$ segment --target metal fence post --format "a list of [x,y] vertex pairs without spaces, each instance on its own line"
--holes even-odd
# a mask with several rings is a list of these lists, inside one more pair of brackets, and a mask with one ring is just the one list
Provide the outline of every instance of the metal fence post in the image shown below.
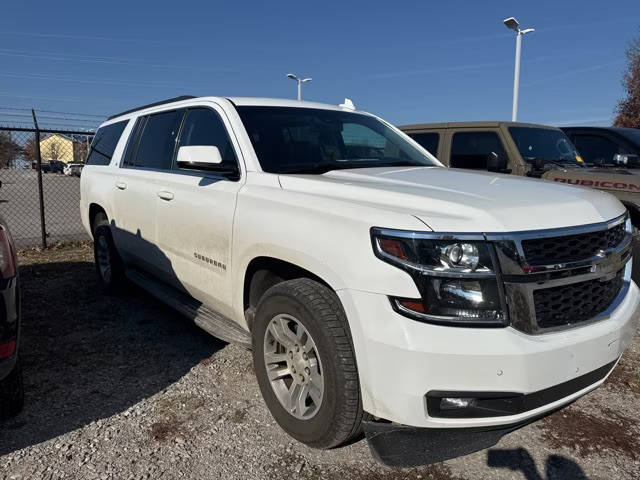
[[47,247],[45,224],[45,216],[44,205],[43,188],[41,164],[40,133],[34,109],[32,109],[32,113],[35,130],[35,144],[36,154],[37,172],[38,184],[39,202],[41,226],[42,244],[42,249]]

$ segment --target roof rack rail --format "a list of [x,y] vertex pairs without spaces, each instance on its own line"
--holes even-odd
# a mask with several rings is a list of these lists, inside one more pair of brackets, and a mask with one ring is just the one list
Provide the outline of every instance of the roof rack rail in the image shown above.
[[107,120],[110,120],[117,117],[130,113],[152,107],[174,102],[196,98],[195,96],[189,95],[184,95],[175,97],[153,103],[134,108],[126,111],[122,112],[109,116]]

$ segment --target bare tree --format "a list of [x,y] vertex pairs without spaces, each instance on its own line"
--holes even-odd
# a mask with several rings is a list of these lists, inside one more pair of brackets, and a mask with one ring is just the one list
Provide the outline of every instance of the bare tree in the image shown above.
[[24,156],[28,161],[33,162],[37,161],[37,147],[35,139],[35,136],[31,136],[25,143],[23,148],[24,152]]
[[0,132],[0,168],[9,168],[15,166],[15,161],[19,156],[22,150],[17,142],[12,137],[10,132]]
[[622,83],[626,91],[626,97],[619,101],[615,110],[617,115],[613,126],[624,127],[631,127],[640,128],[640,36],[630,42],[626,53],[627,59],[627,69],[624,74]]
[[60,144],[55,140],[51,140],[53,141],[49,142],[48,149],[48,155],[49,160],[59,160],[61,157],[61,151]]
[[85,163],[87,156],[87,143],[75,140],[74,139],[73,146],[73,162]]

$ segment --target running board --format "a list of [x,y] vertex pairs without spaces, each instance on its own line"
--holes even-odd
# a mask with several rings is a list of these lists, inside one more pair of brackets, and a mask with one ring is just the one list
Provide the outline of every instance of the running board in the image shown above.
[[238,344],[250,348],[252,343],[250,333],[228,318],[206,306],[184,293],[135,269],[127,269],[125,273],[128,279],[138,286],[146,291],[159,300],[165,303],[194,322],[198,326],[212,335],[226,342]]

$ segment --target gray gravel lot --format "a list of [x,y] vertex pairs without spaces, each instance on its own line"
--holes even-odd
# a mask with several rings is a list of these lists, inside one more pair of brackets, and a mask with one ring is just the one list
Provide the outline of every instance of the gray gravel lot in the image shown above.
[[[17,245],[21,247],[40,245],[41,241],[40,217],[37,172],[31,169],[0,169],[0,180],[3,184],[0,188],[0,213],[8,223]],[[45,228],[50,243],[65,241],[77,241],[89,239],[82,225],[79,211],[80,193],[80,178],[68,176],[56,173],[46,173],[42,175],[43,181],[43,196],[45,209]]]
[[78,245],[22,253],[20,260],[24,291],[23,356],[26,386],[26,407],[18,417],[0,424],[0,479],[134,479],[221,478],[264,479],[268,478],[335,479],[480,479],[521,478],[532,480],[559,478],[631,479],[640,477],[640,336],[604,386],[555,415],[506,436],[492,449],[435,465],[405,470],[393,470],[374,463],[365,441],[325,452],[312,450],[291,440],[274,422],[261,399],[253,371],[250,352],[219,341],[186,322],[180,316],[133,287],[121,297],[105,297],[101,292],[94,277],[90,245]]

